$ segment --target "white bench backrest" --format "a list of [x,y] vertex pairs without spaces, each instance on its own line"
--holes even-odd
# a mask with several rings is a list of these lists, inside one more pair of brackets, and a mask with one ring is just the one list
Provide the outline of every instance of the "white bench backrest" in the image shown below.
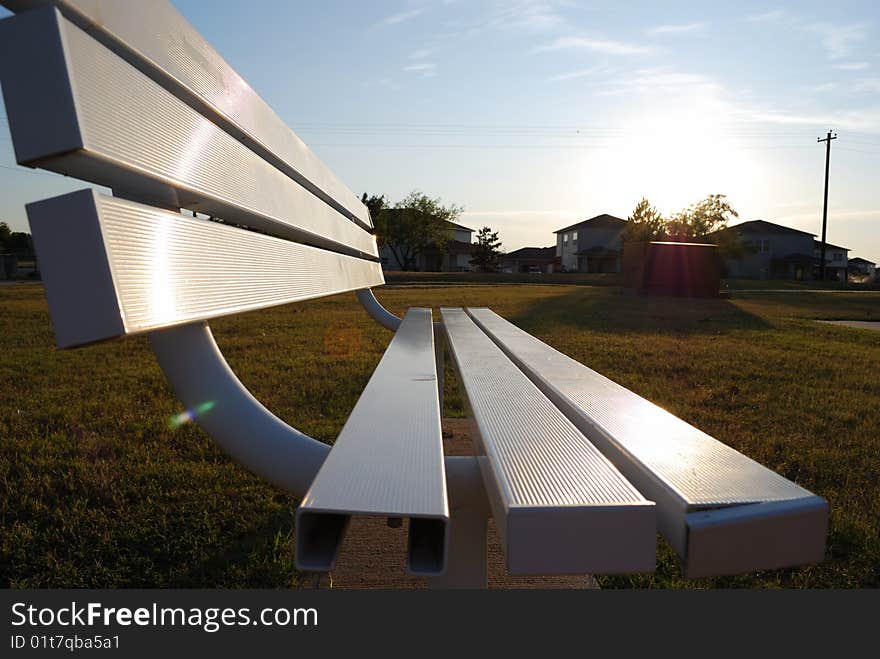
[[[28,212],[60,346],[68,346],[136,332],[153,330],[244,310],[371,287],[383,283],[375,237],[363,227],[370,225],[368,211],[167,2],[134,3],[67,1],[25,12],[0,22],[0,72],[17,161],[112,187],[116,199],[78,193],[29,205]],[[126,201],[135,200],[173,210],[185,208],[254,230],[250,232]],[[6,2],[15,9],[46,2]]]
[[1,3],[17,12],[51,4],[58,7],[64,16],[149,77],[220,126],[323,200],[366,228],[372,227],[368,211],[354,194],[337,178],[249,85],[166,0],[139,0],[135,3],[116,0],[5,0]]

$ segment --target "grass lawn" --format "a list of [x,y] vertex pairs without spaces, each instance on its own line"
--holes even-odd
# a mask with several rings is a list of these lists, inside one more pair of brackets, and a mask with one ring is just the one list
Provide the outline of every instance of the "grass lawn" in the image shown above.
[[[132,338],[70,351],[56,351],[41,285],[0,286],[0,584],[15,587],[293,587],[299,580],[293,565],[294,501],[232,463],[192,424],[171,429],[170,418],[182,410],[169,391],[144,338]],[[879,587],[880,579],[880,333],[818,324],[810,319],[880,319],[880,293],[734,293],[730,299],[702,300],[639,297],[616,287],[513,285],[385,288],[377,292],[383,304],[399,314],[408,306],[487,305],[542,339],[829,500],[832,512],[827,558],[821,565],[712,580],[683,581],[671,551],[661,542],[657,573],[652,576],[600,577],[602,587]],[[349,294],[215,321],[211,326],[231,365],[255,395],[284,420],[316,438],[332,443],[390,339]],[[461,416],[462,405],[451,374],[447,369],[446,416]]]

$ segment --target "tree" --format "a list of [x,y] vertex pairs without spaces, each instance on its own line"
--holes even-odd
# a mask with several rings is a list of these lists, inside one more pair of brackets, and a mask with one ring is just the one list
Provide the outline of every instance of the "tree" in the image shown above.
[[439,198],[433,199],[418,191],[414,191],[390,208],[384,205],[373,219],[380,248],[387,246],[401,269],[408,270],[414,267],[416,257],[428,248],[435,247],[442,249],[451,238],[452,230],[450,223],[455,221],[464,209],[454,204],[445,207]]
[[373,195],[368,197],[367,193],[365,191],[361,197],[361,201],[368,209],[375,224],[375,219],[387,206],[387,202],[384,195],[378,196]]
[[646,198],[642,198],[638,203],[629,217],[621,238],[623,242],[638,242],[660,240],[666,238],[666,221],[655,207],[651,206]]
[[33,253],[33,244],[31,234],[24,232],[18,232],[12,231],[6,222],[0,221],[0,251],[8,251],[19,254],[19,256]]
[[726,200],[726,196],[722,194],[711,194],[704,199],[675,214],[667,224],[667,232],[671,240],[685,242],[707,242],[707,236],[712,233],[726,229],[730,219],[738,217],[738,214]]
[[501,242],[498,237],[498,232],[493,232],[490,227],[484,226],[476,233],[476,242],[473,247],[472,252],[472,263],[476,264],[480,272],[493,272],[497,269],[498,263],[501,253]]

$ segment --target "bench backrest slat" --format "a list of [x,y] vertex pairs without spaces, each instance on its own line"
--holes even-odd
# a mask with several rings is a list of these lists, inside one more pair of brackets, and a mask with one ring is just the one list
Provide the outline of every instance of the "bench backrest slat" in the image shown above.
[[4,0],[3,4],[16,11],[47,5],[56,5],[66,17],[150,77],[247,145],[264,158],[345,215],[367,228],[372,227],[369,213],[354,193],[349,190],[230,65],[207,42],[167,0],[139,0],[135,3],[116,0]]
[[17,161],[89,180],[121,192],[123,196],[147,199],[175,197],[168,205],[193,209],[266,232],[354,255],[378,256],[375,237],[255,153],[218,126],[99,43],[51,7],[19,14],[3,22],[2,57],[4,91]]
[[68,347],[124,335],[144,332],[230,314],[355,290],[382,284],[382,271],[379,263],[167,211],[85,190],[27,205],[28,217],[38,251],[58,345]]

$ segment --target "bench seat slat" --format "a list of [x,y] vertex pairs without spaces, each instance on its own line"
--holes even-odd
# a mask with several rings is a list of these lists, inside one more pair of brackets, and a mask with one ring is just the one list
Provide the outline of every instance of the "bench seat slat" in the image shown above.
[[446,551],[446,527],[449,516],[444,465],[437,376],[431,309],[410,308],[310,488],[297,512],[296,561],[301,570],[332,570],[349,515],[361,515],[410,518],[408,569],[415,574],[438,574],[444,571]]
[[[733,573],[822,560],[827,522],[827,505],[824,500],[641,397],[556,350],[485,308],[468,308],[471,317],[531,379],[605,454],[648,498],[657,502],[659,529],[684,559],[690,576]],[[723,535],[730,548],[728,552],[708,551],[700,545],[712,545],[712,535]],[[791,515],[801,532],[792,533]],[[737,508],[737,514],[720,512],[726,508]]]
[[653,571],[656,539],[654,508],[521,372],[460,308],[441,310],[450,348],[472,411],[483,479],[505,550],[509,571],[515,574],[564,574]]
[[378,256],[375,237],[249,149],[243,144],[61,16],[53,7],[19,14],[0,23],[4,94],[17,161],[105,185],[129,198],[168,199],[168,206],[189,208],[270,233],[353,255]]
[[163,0],[144,2],[120,2],[116,0],[2,0],[2,4],[16,12],[52,4],[58,7],[67,18],[88,32],[128,61],[230,132],[296,180],[345,214],[368,228],[372,227],[368,211],[356,196],[317,157],[254,90],[184,18],[170,3]]
[[27,212],[40,263],[58,346],[67,347],[272,306],[375,286],[383,281],[379,263],[316,248],[103,195],[88,189],[27,205]]

